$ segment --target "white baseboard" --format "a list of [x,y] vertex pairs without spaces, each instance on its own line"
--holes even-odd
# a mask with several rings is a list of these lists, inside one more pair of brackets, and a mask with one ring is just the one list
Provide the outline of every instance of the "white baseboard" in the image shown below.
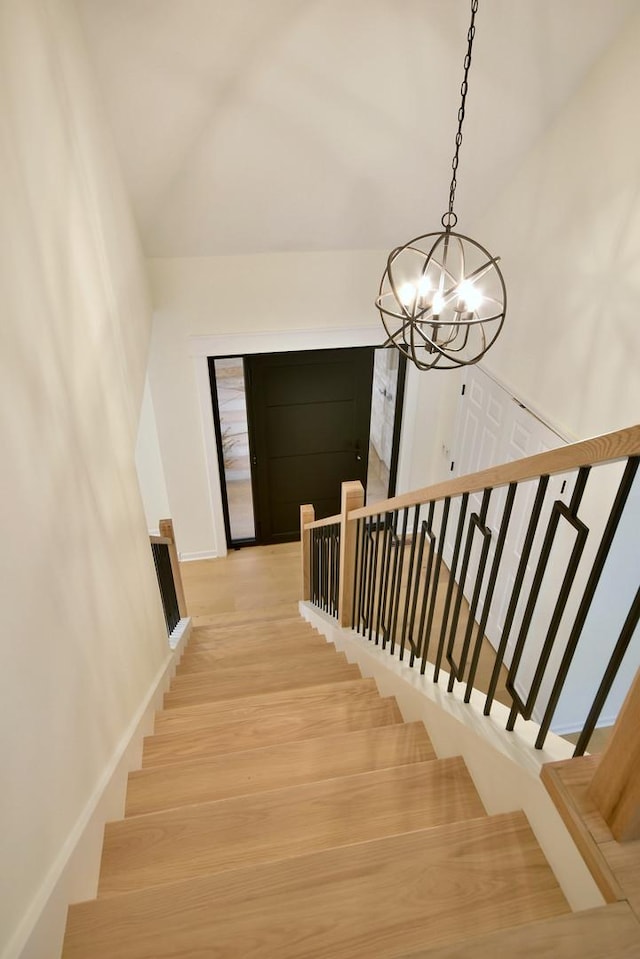
[[187,562],[212,559],[218,558],[218,552],[214,550],[213,551],[191,552],[186,553],[180,552],[179,555],[180,562]]
[[0,959],[55,959],[61,954],[68,904],[96,897],[104,828],[106,821],[123,817],[128,772],[140,767],[143,738],[152,732],[155,712],[162,707],[162,698],[172,678],[191,630],[191,619],[181,621],[183,627],[175,648],[171,649],[150,685],[147,694],[122,737],[111,760],[30,907]]

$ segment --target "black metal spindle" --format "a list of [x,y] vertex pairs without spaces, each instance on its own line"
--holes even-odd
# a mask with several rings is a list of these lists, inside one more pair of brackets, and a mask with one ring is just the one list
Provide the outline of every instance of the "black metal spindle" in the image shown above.
[[[527,719],[531,718],[569,596],[589,532],[588,527],[578,518],[577,513],[586,485],[590,468],[583,466],[579,471],[571,501],[568,507],[559,499],[554,504],[533,581],[521,628],[507,680],[507,688],[521,715]],[[554,608],[528,694],[524,703],[517,690],[515,679],[533,616],[561,516],[576,530],[576,537]]]
[[397,624],[399,612],[402,578],[404,566],[408,517],[409,510],[406,507],[403,511],[402,529],[399,542],[397,546],[396,557],[396,562],[392,590],[393,603],[391,617],[391,654],[394,654],[396,642]]
[[167,631],[169,637],[180,621],[180,612],[171,563],[171,560],[168,543],[152,543],[151,546]]
[[425,541],[427,533],[427,524],[424,520],[420,527],[420,531],[418,549],[418,554],[416,564],[416,569],[411,606],[411,612],[408,633],[409,642],[411,649],[410,666],[413,665],[414,659],[417,654],[418,648],[415,638],[414,629],[419,595],[422,583],[421,572]]
[[357,629],[359,620],[359,591],[361,579],[361,528],[362,520],[358,519],[356,523],[355,544],[356,542],[354,569],[353,592],[351,619],[352,628]]
[[426,535],[428,539],[428,557],[423,578],[423,584],[419,623],[417,633],[417,641],[415,645],[415,652],[411,653],[410,666],[413,666],[415,658],[420,657],[428,647],[429,641],[429,636],[425,628],[429,598],[431,589],[436,538],[433,528],[434,503],[431,503],[427,519],[424,525]]
[[[368,620],[369,627],[368,632],[368,640],[371,641],[373,637],[373,632],[376,586],[376,580],[378,568],[378,558],[380,539],[379,533],[380,521],[380,513],[376,517],[376,521],[373,532],[373,554],[369,585],[370,589],[369,597]],[[376,644],[377,642],[377,634],[376,636]]]
[[633,458],[628,461],[616,494],[580,604],[540,726],[540,731],[536,740],[535,748],[542,748],[563,688],[590,608],[599,582],[638,468],[638,458]]
[[441,666],[447,632],[449,615],[455,582],[461,544],[464,531],[469,494],[465,492],[461,499],[454,549],[446,595],[441,628],[434,670],[434,683],[438,678]]
[[[513,587],[499,645],[496,654],[494,666],[484,707],[484,715],[489,715],[494,698],[504,657],[520,596],[523,581],[525,576],[530,555],[535,537],[549,482],[549,476],[544,475],[539,478],[537,491],[529,522]],[[517,708],[515,714],[510,715],[509,722],[514,722],[517,715]]]
[[366,635],[366,633],[369,623],[368,617],[369,613],[369,601],[371,586],[371,574],[373,555],[372,518],[365,519],[365,538],[366,560],[365,569],[363,575],[363,603],[361,615],[362,636]]
[[[491,488],[484,490],[480,514],[471,514],[461,572],[457,587],[456,603],[447,646],[446,657],[451,668],[447,691],[452,692],[456,679],[463,680],[473,625],[482,586],[492,531],[486,527],[486,519],[491,493]],[[454,647],[458,629],[459,615],[463,598],[473,544],[475,530],[479,530],[483,538],[482,550],[468,614],[459,663],[456,664],[454,657]]]
[[[382,554],[382,563],[380,577],[380,584],[378,592],[378,602],[376,624],[376,633],[375,642],[377,646],[380,642],[382,633],[383,621],[383,617],[386,604],[386,592],[391,553],[391,532],[393,520],[393,513],[385,513],[384,524],[384,532]],[[382,646],[384,649],[385,643],[385,639],[382,635]]]
[[399,659],[403,661],[409,622],[409,609],[413,577],[419,578],[419,567],[417,571],[414,562],[417,539],[417,534],[420,512],[420,506],[414,507],[414,517],[411,540],[410,554],[408,568],[408,575],[405,598]]
[[580,756],[584,754],[611,689],[633,636],[640,620],[640,587],[637,592],[611,656],[592,706],[580,736],[575,747],[574,756]]
[[[422,642],[422,654],[420,670],[421,675],[425,674],[428,653],[437,601],[440,582],[440,574],[443,562],[444,549],[451,501],[448,496],[444,501],[439,533],[435,564],[430,589],[431,593],[429,605],[429,610],[425,628],[424,638]],[[438,674],[434,672],[434,683]]]
[[470,700],[485,634],[486,627],[490,611],[508,530],[517,487],[517,483],[510,483],[505,501],[500,528],[486,592],[482,616],[478,627],[475,646],[471,662],[464,699],[467,704]]

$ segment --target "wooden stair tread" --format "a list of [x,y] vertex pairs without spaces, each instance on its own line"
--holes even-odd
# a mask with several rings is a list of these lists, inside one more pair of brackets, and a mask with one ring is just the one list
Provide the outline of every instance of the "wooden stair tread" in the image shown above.
[[215,873],[245,865],[273,861],[319,850],[346,845],[451,822],[483,816],[485,811],[462,758],[457,757],[372,771],[158,812],[106,824],[98,895],[120,893]]
[[195,703],[239,698],[251,695],[259,691],[268,692],[306,686],[315,686],[324,683],[354,680],[362,676],[358,666],[348,664],[346,660],[330,658],[299,663],[293,669],[271,672],[264,669],[261,663],[226,670],[219,673],[210,673],[210,682],[190,688],[178,688],[165,694],[163,703],[166,710]]
[[154,732],[157,734],[201,727],[209,727],[214,724],[232,719],[249,719],[273,710],[280,712],[284,709],[300,710],[306,706],[347,701],[351,702],[359,698],[380,698],[374,679],[359,679],[342,682],[320,683],[314,686],[263,693],[215,702],[200,703],[161,711],[156,714]]
[[269,623],[262,626],[255,624],[236,626],[194,626],[187,650],[213,646],[234,646],[244,642],[259,645],[267,640],[279,637],[301,636],[321,640],[326,644],[326,639],[315,629],[299,617],[295,619]]
[[528,924],[469,939],[457,944],[421,950],[401,959],[469,959],[493,959],[497,956],[522,959],[637,959],[640,955],[640,920],[625,901],[555,918]]
[[276,956],[280,959],[371,959],[388,959],[438,943],[443,944],[512,925],[560,915],[567,910],[566,902],[522,813],[511,813],[461,822],[242,869],[80,904],[70,907],[63,959],[174,959],[215,954],[216,959]]
[[218,676],[229,677],[234,670],[238,673],[247,673],[250,677],[252,673],[265,675],[279,673],[296,672],[299,667],[313,668],[313,663],[329,663],[349,665],[345,654],[337,651],[331,646],[318,646],[277,649],[267,650],[264,655],[257,658],[252,655],[236,657],[227,657],[212,664],[209,660],[194,663],[192,659],[177,673],[171,683],[170,691],[174,692],[194,685],[206,683]]
[[211,756],[263,747],[279,743],[310,739],[369,727],[402,723],[402,716],[393,697],[385,699],[370,694],[317,705],[301,700],[296,710],[282,702],[277,709],[257,711],[249,718],[233,720],[156,735],[145,740],[142,761],[143,768],[185,761],[202,756]]
[[199,760],[194,763],[183,763],[140,770],[129,774],[125,815],[138,815],[188,804],[216,800],[376,769],[435,759],[435,753],[422,723],[413,723],[374,727],[308,740],[296,741]]
[[199,627],[215,627],[227,625],[240,625],[259,624],[291,618],[300,618],[299,604],[295,602],[253,608],[211,613],[202,613],[192,612]]
[[319,636],[307,636],[301,637],[295,633],[289,636],[278,636],[262,638],[259,643],[235,641],[231,644],[214,644],[207,646],[187,647],[177,667],[178,673],[189,667],[207,663],[214,664],[253,659],[258,659],[262,660],[273,655],[284,655],[287,651],[296,652],[300,650],[332,650],[336,649]]

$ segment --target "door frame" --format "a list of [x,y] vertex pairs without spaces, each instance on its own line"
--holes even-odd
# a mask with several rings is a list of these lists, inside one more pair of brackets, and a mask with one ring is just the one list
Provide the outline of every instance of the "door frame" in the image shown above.
[[[212,527],[215,539],[215,550],[193,558],[212,558],[225,556],[227,552],[218,456],[215,438],[215,430],[209,378],[208,356],[248,355],[253,353],[362,346],[381,346],[384,340],[382,328],[378,325],[346,328],[298,330],[280,330],[268,332],[245,332],[191,336],[187,340],[188,354],[193,363],[195,386],[195,400],[199,413],[203,457],[210,502]],[[401,435],[400,464],[403,458],[402,441]]]

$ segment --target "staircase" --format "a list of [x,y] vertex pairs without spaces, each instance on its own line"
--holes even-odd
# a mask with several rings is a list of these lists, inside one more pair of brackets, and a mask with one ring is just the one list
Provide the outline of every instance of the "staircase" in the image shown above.
[[[488,816],[461,758],[437,759],[423,725],[403,722],[395,700],[380,697],[375,686],[299,617],[286,613],[257,625],[255,614],[219,614],[211,625],[196,627],[156,721],[155,734],[146,740],[141,769],[130,776],[124,819],[106,826],[97,899],[70,907],[63,959],[198,959],[226,957],[432,959],[508,956],[595,957],[637,955],[637,923],[630,927],[626,953],[625,916],[610,906],[573,916],[522,812]],[[607,911],[608,924],[598,920]]]

